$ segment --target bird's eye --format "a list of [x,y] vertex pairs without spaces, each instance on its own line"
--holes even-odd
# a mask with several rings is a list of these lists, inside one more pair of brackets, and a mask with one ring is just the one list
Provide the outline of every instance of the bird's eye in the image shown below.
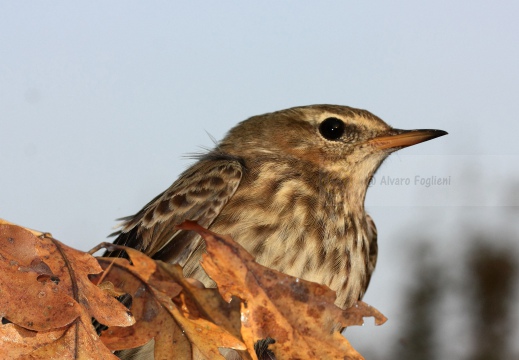
[[324,138],[328,140],[336,140],[340,138],[344,133],[345,129],[345,125],[343,121],[337,118],[331,117],[324,120],[319,126],[319,131]]

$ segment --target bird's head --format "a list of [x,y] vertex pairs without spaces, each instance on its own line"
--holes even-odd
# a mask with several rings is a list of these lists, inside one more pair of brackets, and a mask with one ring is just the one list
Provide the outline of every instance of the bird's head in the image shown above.
[[404,130],[394,129],[379,118],[367,111],[344,106],[332,105],[312,105],[284,110],[253,117],[242,122],[232,129],[220,145],[221,149],[234,155],[255,159],[264,159],[299,161],[316,166],[322,171],[335,177],[357,183],[365,189],[370,179],[385,158],[391,153],[402,148],[420,143],[447,134],[441,130]]

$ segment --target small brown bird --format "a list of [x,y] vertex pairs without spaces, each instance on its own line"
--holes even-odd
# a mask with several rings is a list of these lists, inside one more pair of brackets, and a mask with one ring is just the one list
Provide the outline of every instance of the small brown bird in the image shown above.
[[205,243],[193,232],[179,231],[174,227],[188,218],[217,233],[229,234],[252,254],[259,263],[290,275],[326,285],[337,292],[337,305],[347,308],[363,297],[369,282],[377,260],[377,232],[371,217],[365,213],[364,202],[369,181],[384,159],[393,151],[448,134],[440,130],[396,130],[368,111],[335,105],[315,105],[294,108],[252,117],[240,123],[210,152],[202,156],[165,191],[150,202],[135,215],[125,219],[115,243],[136,248],[154,258],[183,265],[186,276],[198,278],[208,286],[214,285],[200,267],[199,262]]

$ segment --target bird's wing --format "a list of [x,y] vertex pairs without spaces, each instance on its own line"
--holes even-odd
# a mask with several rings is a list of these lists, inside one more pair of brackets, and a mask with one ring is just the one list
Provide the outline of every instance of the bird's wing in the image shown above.
[[370,215],[366,215],[367,221],[367,229],[369,245],[368,269],[367,275],[366,290],[368,286],[371,278],[371,277],[376,265],[378,253],[378,245],[377,240],[378,236],[377,229],[373,220]]
[[194,220],[204,227],[209,227],[222,209],[233,195],[238,187],[242,177],[244,167],[239,158],[218,154],[210,154],[200,160],[186,171],[164,192],[156,197],[134,216],[126,218],[114,243],[135,248],[142,251],[152,257],[166,261],[182,263],[196,246],[193,241],[196,237],[196,233],[178,230],[174,228],[185,220]]

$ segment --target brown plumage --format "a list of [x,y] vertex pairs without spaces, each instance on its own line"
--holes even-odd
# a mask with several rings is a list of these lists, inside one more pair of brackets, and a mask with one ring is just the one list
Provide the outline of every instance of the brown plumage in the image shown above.
[[364,201],[369,181],[384,159],[393,151],[446,134],[438,130],[420,130],[406,131],[393,129],[377,117],[366,111],[343,106],[329,105],[316,105],[289,109],[253,117],[240,123],[210,152],[202,156],[165,191],[150,202],[134,216],[125,219],[115,243],[134,247],[155,258],[184,265],[185,274],[199,279],[207,285],[213,285],[198,264],[204,248],[204,242],[194,233],[176,230],[175,226],[189,218],[217,233],[229,234],[252,254],[259,263],[297,277],[324,284],[337,291],[337,305],[347,308],[362,297],[366,290],[377,259],[377,233],[374,223],[364,210]]

